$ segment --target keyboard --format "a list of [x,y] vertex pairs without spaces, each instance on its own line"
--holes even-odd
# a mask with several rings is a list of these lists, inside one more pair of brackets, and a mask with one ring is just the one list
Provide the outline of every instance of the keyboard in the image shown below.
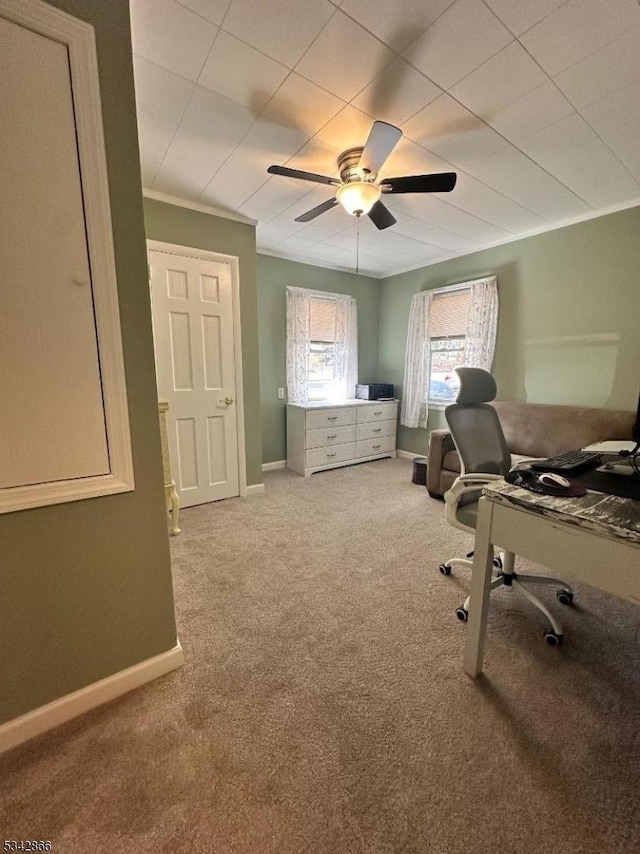
[[595,468],[601,461],[602,455],[596,452],[582,451],[569,451],[547,459],[534,461],[530,464],[532,468],[539,471],[555,471],[564,473],[568,473],[590,468]]

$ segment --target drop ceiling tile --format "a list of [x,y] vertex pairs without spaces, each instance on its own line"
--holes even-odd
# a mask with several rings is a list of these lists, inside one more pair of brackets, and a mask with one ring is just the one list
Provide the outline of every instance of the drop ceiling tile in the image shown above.
[[196,86],[193,95],[182,122],[183,127],[196,133],[227,145],[237,145],[255,121],[251,112],[234,101],[212,92],[204,87]]
[[269,223],[278,214],[278,210],[271,210],[263,207],[253,202],[251,197],[239,207],[239,212],[245,216],[255,220],[258,223],[263,225]]
[[597,207],[611,205],[638,198],[640,194],[640,187],[626,168],[617,157],[599,138],[590,143],[565,151],[562,156],[557,158],[554,165],[554,172],[561,181],[590,204]]
[[180,3],[208,20],[216,24],[221,24],[230,5],[231,0],[179,0]]
[[276,60],[290,68],[294,67],[336,10],[334,6],[326,0],[280,0],[276,3],[270,2],[257,3],[253,0],[233,0],[224,22],[224,29]]
[[459,0],[402,53],[412,64],[442,88],[447,89],[460,80],[512,41],[513,36],[481,0]]
[[442,254],[439,250],[468,251],[480,247],[477,243],[441,229],[427,225],[424,221],[414,218],[408,218],[394,226],[395,231],[403,235],[417,240],[430,246],[433,254]]
[[263,117],[300,130],[307,136],[311,136],[319,130],[345,106],[344,101],[295,73],[291,73],[268,104],[263,112]]
[[463,133],[459,133],[433,147],[433,152],[458,168],[463,169],[470,163],[499,151],[505,146],[505,140],[486,124],[476,129],[471,129]]
[[640,123],[636,114],[636,118],[633,123],[626,125],[608,133],[603,136],[603,141],[621,160],[637,181],[640,181],[640,147],[637,142],[640,137]]
[[312,172],[330,177],[339,177],[337,158],[341,149],[325,144],[315,137],[310,140],[297,152],[290,158],[286,165],[290,167],[304,171]]
[[141,146],[160,151],[164,153],[171,142],[177,130],[177,124],[163,120],[143,110],[139,109],[137,115],[139,142]]
[[493,225],[480,217],[474,216],[448,203],[433,195],[425,195],[415,196],[407,195],[398,197],[396,204],[398,208],[426,222],[443,228],[467,239],[482,243],[493,242],[511,236],[507,230]]
[[514,234],[544,225],[544,219],[515,203],[468,175],[461,173],[458,178],[455,190],[450,195],[451,203],[463,210],[487,221]]
[[522,36],[520,41],[550,76],[554,76],[640,24],[640,6],[636,0],[619,0],[613,3],[600,0],[570,0]]
[[273,210],[279,213],[287,208],[303,197],[307,196],[313,185],[309,183],[280,176],[270,178],[250,197],[249,201],[265,209]]
[[213,44],[218,28],[173,0],[136,0],[131,5],[131,24],[133,49],[136,54],[157,64],[191,81],[195,81]]
[[167,153],[182,160],[186,160],[201,164],[210,166],[212,176],[234,150],[234,146],[220,142],[211,138],[202,136],[181,126],[175,135]]
[[552,125],[518,142],[518,146],[529,156],[553,171],[554,158],[566,150],[580,146],[596,140],[597,136],[584,120],[576,112]]
[[501,109],[546,82],[548,78],[536,63],[518,42],[514,41],[450,89],[450,94],[475,114],[490,122]]
[[638,48],[640,33],[635,28],[560,74],[555,78],[555,82],[575,107],[580,110],[584,106],[600,99],[617,90],[633,84],[640,85],[640,52]]
[[198,84],[238,102],[255,113],[259,113],[289,74],[288,68],[221,30],[198,78]]
[[305,228],[305,223],[296,222],[294,218],[289,216],[287,212],[279,215],[271,220],[268,227],[280,235],[280,241],[300,231]]
[[344,0],[340,8],[395,51],[401,52],[448,8],[453,4],[456,0]]
[[163,152],[141,146],[140,151],[141,175],[143,188],[151,188],[156,174],[164,156]]
[[347,105],[316,134],[316,139],[325,144],[342,152],[351,147],[364,146],[370,131],[373,119],[369,116],[351,106]]
[[[331,198],[335,193],[331,188],[325,185],[315,185],[309,182],[297,181],[296,183],[305,194],[299,196],[282,209],[282,216],[292,220]],[[335,233],[339,229],[328,226],[329,218],[329,213],[321,215],[318,221],[314,220],[313,223],[319,225],[331,233]],[[338,226],[342,222],[339,219]]]
[[640,80],[632,85],[616,91],[596,102],[583,107],[580,111],[582,116],[594,129],[600,135],[607,133],[628,124],[630,120],[640,118]]
[[380,179],[405,175],[430,174],[436,172],[451,171],[451,165],[423,147],[403,136],[387,160],[379,175]]
[[211,179],[214,170],[205,165],[179,159],[166,154],[152,184],[154,190],[190,200],[196,200],[203,189]]
[[511,31],[514,35],[519,36],[561,6],[567,0],[484,0],[492,10]]
[[296,72],[348,102],[356,95],[395,58],[393,52],[341,11],[337,11],[332,18],[296,66]]
[[482,129],[485,125],[481,120],[447,94],[443,94],[401,126],[403,133],[412,141],[430,150],[434,150],[438,145],[474,130]]
[[137,107],[159,118],[169,122],[179,123],[188,104],[195,87],[192,83],[140,57],[134,56],[134,72]]
[[256,162],[253,152],[246,149],[237,148],[234,152],[203,190],[201,196],[203,202],[230,209],[235,211],[241,205],[267,180],[268,176],[263,166]]
[[542,85],[497,112],[492,118],[487,120],[490,125],[509,140],[514,142],[527,137],[573,114],[574,110],[571,105],[553,82],[549,81]]
[[285,238],[284,240],[277,244],[278,251],[281,251],[295,255],[299,253],[303,253],[312,247],[318,241],[312,241],[296,234]]
[[470,169],[472,175],[522,206],[549,221],[564,219],[590,212],[590,206],[518,150],[511,146],[497,154],[478,162]]
[[442,94],[442,90],[400,57],[396,57],[352,102],[354,106],[382,121],[400,125]]
[[305,228],[299,232],[300,236],[307,237],[315,242],[324,241],[342,229],[342,225],[336,225],[334,222],[327,227],[324,226],[324,219],[321,217],[309,224]]

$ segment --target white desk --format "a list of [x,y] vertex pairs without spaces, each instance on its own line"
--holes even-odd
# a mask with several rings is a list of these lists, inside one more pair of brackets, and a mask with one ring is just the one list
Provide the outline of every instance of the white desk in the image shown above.
[[534,561],[570,580],[575,579],[640,605],[640,501],[590,492],[580,498],[558,498],[537,494],[508,484],[502,479],[484,488],[478,511],[467,630],[464,654],[464,671],[474,678],[481,673],[489,602],[489,585],[492,573],[493,546]]

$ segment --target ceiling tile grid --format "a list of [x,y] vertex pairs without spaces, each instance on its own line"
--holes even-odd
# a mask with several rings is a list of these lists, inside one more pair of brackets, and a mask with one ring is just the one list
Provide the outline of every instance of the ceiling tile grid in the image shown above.
[[257,248],[301,261],[354,270],[357,223],[339,205],[309,223],[296,223],[294,218],[332,197],[332,187],[267,174],[267,166],[276,164],[337,177],[337,156],[349,147],[364,145],[374,119],[400,126],[404,136],[381,170],[379,178],[455,170],[459,181],[451,194],[386,195],[384,201],[398,223],[379,232],[367,218],[360,227],[361,271],[380,276],[429,263],[620,206],[640,203],[640,157],[636,142],[640,126],[640,4],[635,0],[367,0],[140,0],[130,0],[142,180],[147,189],[237,213],[257,220]]

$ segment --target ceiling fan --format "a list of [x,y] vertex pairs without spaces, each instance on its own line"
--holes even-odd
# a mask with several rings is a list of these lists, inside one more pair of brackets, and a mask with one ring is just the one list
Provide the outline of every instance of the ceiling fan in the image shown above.
[[375,183],[378,173],[402,136],[400,129],[386,122],[374,121],[365,146],[347,149],[337,158],[341,181],[335,178],[275,165],[268,167],[268,173],[329,185],[337,188],[336,196],[295,218],[296,222],[308,222],[331,209],[340,203],[348,213],[356,217],[367,215],[378,229],[385,229],[395,224],[396,219],[380,199],[383,194],[450,192],[455,188],[457,174],[452,172],[386,178],[380,183]]

